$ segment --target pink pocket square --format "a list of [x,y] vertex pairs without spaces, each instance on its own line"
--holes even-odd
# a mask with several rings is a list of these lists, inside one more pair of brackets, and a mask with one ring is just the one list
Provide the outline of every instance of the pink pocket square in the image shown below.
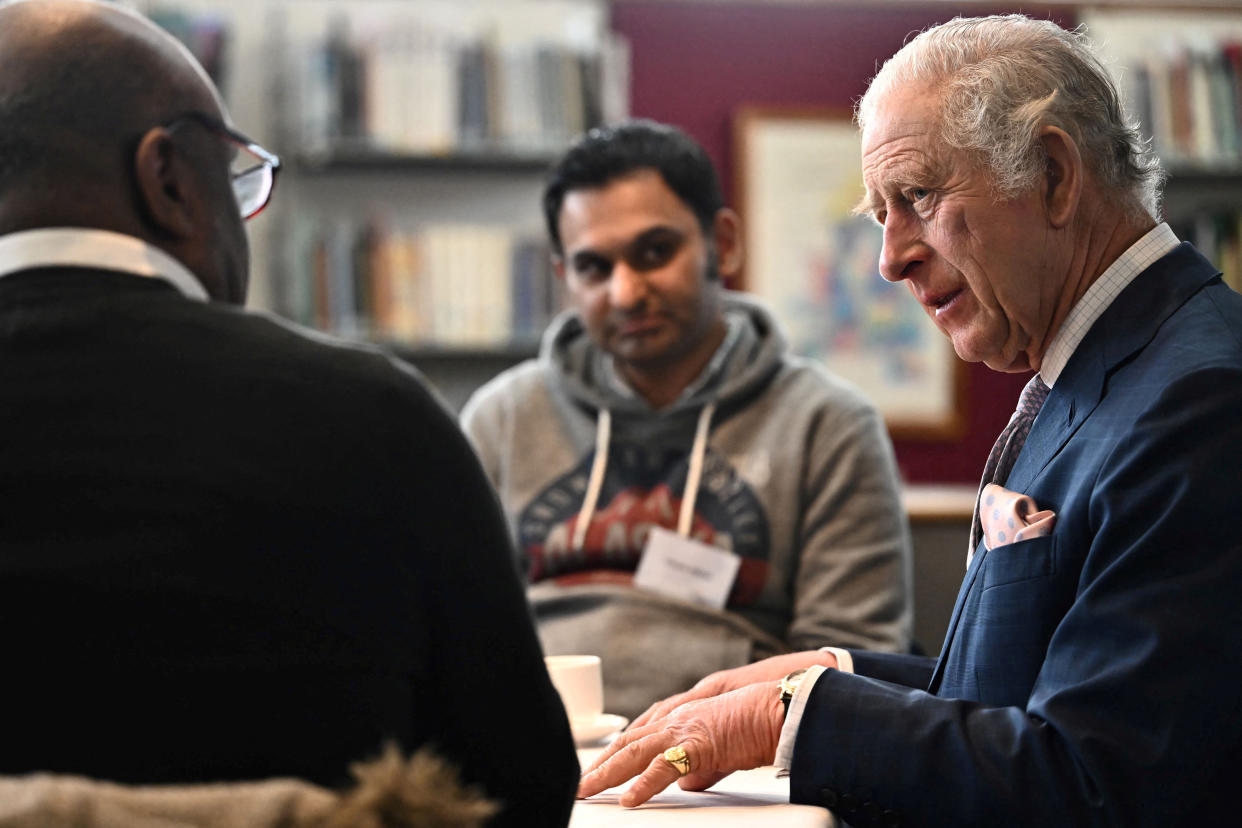
[[1052,531],[1056,516],[1052,510],[1040,510],[1032,498],[1006,489],[996,484],[988,484],[983,491],[980,506],[980,521],[983,529],[985,547],[989,550],[1012,543],[1046,535]]

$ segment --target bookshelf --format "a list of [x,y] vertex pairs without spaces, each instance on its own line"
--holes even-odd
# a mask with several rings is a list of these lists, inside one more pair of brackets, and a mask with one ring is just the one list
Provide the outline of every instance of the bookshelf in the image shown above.
[[324,153],[305,153],[290,159],[302,174],[311,175],[323,172],[378,170],[382,172],[409,171],[414,172],[448,170],[465,174],[490,172],[519,174],[543,172],[554,159],[554,153],[523,153],[499,150],[491,151],[456,151],[446,154],[436,155],[382,150],[365,143],[354,145],[343,143]]
[[382,343],[423,370],[455,407],[480,382],[536,352],[539,335],[561,303],[544,238],[540,201],[544,172],[572,137],[590,126],[629,115],[629,46],[609,30],[606,0],[288,0],[129,0],[182,38],[210,67],[240,128],[286,160],[273,207],[252,223],[252,306],[337,335]]
[[1242,292],[1242,9],[1138,9],[1117,7],[1084,10],[1080,17],[1091,37],[1100,44],[1132,110],[1136,113],[1169,173],[1163,206],[1165,217],[1180,237],[1191,241],[1222,269],[1226,281]]
[[288,318],[347,337],[396,343],[419,364],[452,362],[458,374],[484,362],[510,363],[527,355],[561,302],[540,223],[539,198],[544,171],[573,136],[596,124],[625,116],[629,105],[626,44],[608,32],[603,2],[531,0],[522,4],[429,2],[416,4],[358,0],[326,4],[284,3],[270,32],[270,53],[281,67],[276,131],[282,144],[291,148],[294,174],[285,195],[295,199],[299,209],[275,229],[271,308]]

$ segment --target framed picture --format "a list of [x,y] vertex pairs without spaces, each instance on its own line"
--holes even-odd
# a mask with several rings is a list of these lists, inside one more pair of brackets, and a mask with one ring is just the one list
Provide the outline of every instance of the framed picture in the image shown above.
[[956,439],[964,432],[965,369],[949,343],[903,284],[891,284],[878,275],[882,233],[874,221],[852,211],[864,193],[860,165],[860,139],[848,111],[746,107],[735,117],[735,190],[745,229],[747,266],[740,287],[760,297],[772,308],[795,352],[821,361],[834,373],[859,386],[879,408],[894,439]]

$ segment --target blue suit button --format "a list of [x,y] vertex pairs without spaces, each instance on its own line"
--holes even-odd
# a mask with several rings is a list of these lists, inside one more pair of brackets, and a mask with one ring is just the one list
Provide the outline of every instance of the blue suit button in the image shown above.
[[901,821],[899,814],[893,810],[884,810],[882,816],[883,825],[887,828],[899,828]]
[[820,790],[821,800],[826,808],[835,808],[839,802],[839,797],[836,791],[830,788],[825,787]]
[[840,797],[840,804],[843,810],[849,813],[856,812],[860,806],[860,802],[858,798],[852,794],[847,793]]
[[876,802],[868,801],[863,804],[862,811],[869,824],[874,825],[878,825],[882,815],[882,809]]

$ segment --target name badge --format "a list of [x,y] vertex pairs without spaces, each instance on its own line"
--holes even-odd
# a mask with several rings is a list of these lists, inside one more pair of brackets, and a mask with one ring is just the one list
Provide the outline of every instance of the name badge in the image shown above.
[[687,538],[663,528],[652,528],[634,577],[634,584],[638,587],[675,598],[718,609],[724,608],[741,562],[740,557],[720,548]]

